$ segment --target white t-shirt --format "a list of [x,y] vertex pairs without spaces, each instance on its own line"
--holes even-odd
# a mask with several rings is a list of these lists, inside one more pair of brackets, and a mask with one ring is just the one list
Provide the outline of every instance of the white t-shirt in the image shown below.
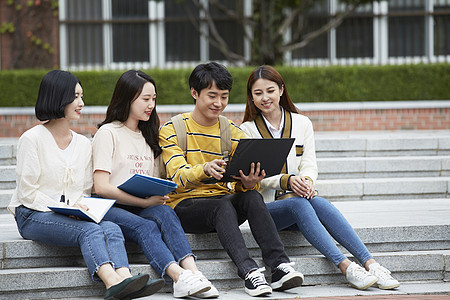
[[159,156],[156,160],[152,150],[141,133],[135,132],[126,127],[123,123],[117,121],[101,126],[95,135],[92,143],[93,147],[93,170],[100,170],[110,172],[110,184],[118,186],[135,174],[158,177],[159,175]]

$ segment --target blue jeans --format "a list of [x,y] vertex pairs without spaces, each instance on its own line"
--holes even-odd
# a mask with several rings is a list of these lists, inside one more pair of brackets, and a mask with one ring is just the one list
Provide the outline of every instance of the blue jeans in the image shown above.
[[373,257],[346,219],[334,205],[324,198],[316,196],[309,200],[302,197],[295,197],[277,201],[266,203],[268,209],[275,223],[278,230],[300,230],[307,240],[317,249],[337,266],[346,258],[337,247],[330,235],[340,244],[345,248],[362,264]]
[[102,221],[99,224],[92,222],[74,219],[64,215],[51,212],[41,212],[30,209],[23,206],[18,206],[15,211],[16,215],[16,220],[19,232],[23,238],[49,245],[68,247],[79,247],[93,280],[98,280],[98,276],[94,276],[99,267],[104,264],[109,263],[116,269],[123,267],[129,268],[124,238],[120,228],[112,222]]
[[178,215],[185,230],[190,233],[201,233],[216,232],[221,244],[237,267],[239,276],[243,279],[248,272],[258,268],[257,263],[251,258],[239,227],[247,219],[253,236],[261,249],[264,263],[274,270],[279,264],[289,262],[289,260],[275,226],[265,205],[262,196],[256,191],[247,191],[247,192],[223,195],[214,197],[184,199],[174,208]]
[[121,228],[126,240],[138,244],[152,267],[164,278],[167,267],[173,263],[178,263],[188,256],[194,256],[184,231],[176,214],[172,208],[166,205],[161,205],[149,207],[144,209],[130,206],[119,205],[112,207],[103,219],[116,223]]

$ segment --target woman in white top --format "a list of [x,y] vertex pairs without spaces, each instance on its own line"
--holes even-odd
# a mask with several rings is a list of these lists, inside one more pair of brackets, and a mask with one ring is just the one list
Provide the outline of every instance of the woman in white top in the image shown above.
[[[346,219],[328,200],[317,196],[314,186],[318,174],[316,160],[313,127],[309,118],[298,113],[297,109],[290,99],[284,82],[280,74],[272,66],[261,66],[253,71],[249,77],[247,85],[247,100],[243,123],[240,127],[249,137],[258,138],[295,138],[294,144],[289,154],[281,174],[263,179],[260,191],[264,199],[278,230],[300,230],[308,241],[337,266],[352,286],[361,289],[365,289],[377,283],[379,288],[386,289],[391,289],[399,286],[398,281],[392,278],[388,270],[377,263]],[[332,240],[330,235],[351,253],[366,268],[363,268],[345,257]]]
[[144,294],[149,295],[149,289],[153,293],[163,286],[160,281],[150,289],[146,287],[149,275],[131,276],[123,236],[119,227],[111,222],[103,221],[98,224],[51,212],[48,206],[73,206],[88,210],[87,206],[77,203],[84,196],[90,196],[92,183],[91,141],[69,129],[69,122],[79,120],[83,105],[83,91],[79,80],[71,73],[55,69],[45,75],[40,85],[35,111],[37,118],[44,123],[28,130],[20,137],[17,148],[17,185],[8,208],[15,217],[20,234],[24,238],[50,245],[80,248],[91,276],[96,281],[100,278],[106,286],[105,299],[130,299],[133,295]]
[[160,122],[155,107],[157,94],[155,81],[143,71],[129,70],[118,79],[111,101],[108,107],[105,120],[101,123],[93,141],[94,186],[96,194],[102,197],[116,199],[116,203],[103,218],[113,222],[120,226],[126,239],[139,245],[152,266],[163,278],[173,280],[173,296],[178,297],[194,296],[202,298],[219,297],[218,291],[202,274],[196,266],[195,259],[179,220],[173,209],[165,204],[167,196],[153,196],[146,198],[140,198],[124,192],[117,187],[135,174],[140,174],[148,176],[159,177],[161,172],[159,163],[160,159],[161,149],[158,144],[158,133]]

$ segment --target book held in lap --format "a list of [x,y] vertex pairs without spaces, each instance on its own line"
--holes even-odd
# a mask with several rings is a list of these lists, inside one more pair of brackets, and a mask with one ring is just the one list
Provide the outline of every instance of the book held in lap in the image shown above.
[[142,198],[146,198],[154,195],[158,195],[163,196],[168,194],[177,188],[177,184],[172,181],[159,178],[155,177],[146,176],[138,174],[134,174],[134,175],[122,184],[118,186],[118,188],[134,196]]
[[86,205],[90,210],[85,210],[78,207],[68,206],[64,207],[50,206],[47,207],[56,213],[62,214],[70,216],[74,216],[84,220],[93,221],[99,223],[116,201],[117,200],[110,199],[90,197],[85,197],[78,201],[77,203]]

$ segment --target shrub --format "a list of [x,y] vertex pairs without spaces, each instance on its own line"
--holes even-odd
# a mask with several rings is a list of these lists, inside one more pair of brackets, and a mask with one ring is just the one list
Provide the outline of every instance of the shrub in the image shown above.
[[[294,102],[323,102],[368,101],[419,100],[431,100],[450,99],[450,64],[418,64],[416,65],[356,66],[304,67],[292,67],[282,66],[276,67],[283,77],[290,95]],[[47,70],[5,70],[0,72],[0,106],[6,107],[17,106],[34,106],[40,82]],[[191,69],[164,70],[160,69],[143,70],[154,78],[157,84],[158,104],[193,104],[189,91],[188,80]],[[74,73],[81,81],[83,86],[86,104],[91,106],[96,105],[108,105],[116,82],[123,71],[83,71]],[[233,76],[233,86],[230,96],[230,103],[246,103],[246,83],[249,75],[255,67],[229,67],[230,72]]]

